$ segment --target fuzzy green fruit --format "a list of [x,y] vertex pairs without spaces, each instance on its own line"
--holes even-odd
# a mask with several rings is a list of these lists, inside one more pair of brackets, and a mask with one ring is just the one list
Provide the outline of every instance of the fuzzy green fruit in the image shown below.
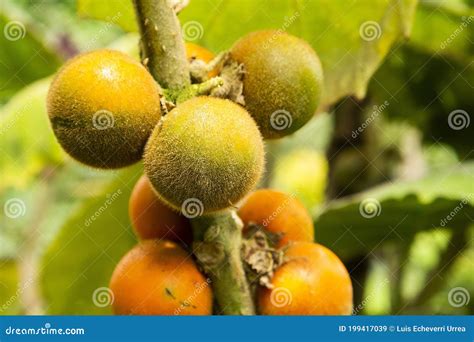
[[323,74],[321,64],[317,55],[308,43],[294,36],[276,31],[260,31],[249,34],[238,41],[231,50],[232,59],[244,64],[245,72],[243,83],[243,93],[245,100],[246,108],[256,121],[265,139],[281,138],[298,130],[314,115],[319,104],[323,83]]
[[199,97],[184,102],[167,114],[153,132],[145,148],[144,161],[145,171],[159,197],[171,206],[180,210],[188,217],[195,217],[201,214],[219,210],[232,206],[245,196],[257,183],[263,170],[264,162],[264,150],[262,138],[254,121],[245,109],[230,101],[211,97]]
[[80,55],[71,60],[61,69],[52,83],[48,94],[47,105],[48,112],[54,132],[60,144],[72,157],[85,164],[100,168],[116,168],[130,165],[140,160],[147,140],[161,115],[159,91],[159,87],[147,70],[139,63],[121,52],[109,50],[99,50]]

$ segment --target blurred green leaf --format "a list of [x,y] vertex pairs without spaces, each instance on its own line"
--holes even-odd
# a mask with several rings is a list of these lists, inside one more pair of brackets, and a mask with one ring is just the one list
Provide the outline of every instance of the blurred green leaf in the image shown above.
[[347,199],[336,200],[329,203],[315,220],[316,240],[334,250],[337,254],[346,259],[356,256],[371,254],[374,249],[385,243],[392,242],[400,244],[408,243],[415,233],[435,227],[445,226],[456,229],[466,228],[474,215],[474,163],[466,163],[443,171],[433,173],[422,179],[414,181],[402,181],[377,187]]
[[142,173],[141,167],[132,167],[121,171],[114,172],[107,186],[103,188],[102,193],[82,202],[81,207],[63,226],[60,232],[48,249],[42,261],[41,274],[41,283],[43,295],[47,302],[49,314],[110,314],[110,305],[102,306],[98,298],[99,305],[94,304],[94,291],[102,287],[107,287],[112,273],[120,258],[137,242],[131,229],[127,210],[129,197],[135,182]]
[[[192,1],[180,14],[185,39],[201,44],[215,51],[219,51],[230,48],[234,42],[243,35],[252,31],[271,28],[290,32],[308,41],[320,56],[324,68],[325,78],[324,104],[328,105],[349,94],[354,94],[359,97],[363,97],[369,80],[389,50],[392,44],[401,37],[409,34],[416,6],[418,0],[402,0],[392,1],[382,0],[360,1],[349,3],[343,0],[320,0],[316,1],[302,0],[294,1],[250,0]],[[131,2],[123,0],[97,3],[91,0],[79,0],[79,11],[82,15],[99,19],[109,19],[119,12],[123,14],[118,23],[128,31],[136,28]],[[237,17],[239,24],[234,24]]]
[[60,64],[60,58],[46,46],[42,38],[37,34],[33,25],[25,16],[17,13],[11,15],[3,12],[5,6],[0,7],[0,28],[2,33],[0,36],[0,103],[6,101],[17,91],[34,81],[52,74],[56,70]]
[[0,192],[8,188],[13,188],[19,190],[28,188],[32,180],[47,166],[60,165],[64,160],[65,154],[60,147],[52,133],[46,111],[46,96],[51,79],[47,78],[36,82],[16,94],[12,100],[0,110],[0,166],[2,177],[0,177]]
[[15,261],[11,259],[0,259],[0,315],[14,315],[20,313],[20,307],[18,299],[19,292],[17,291],[19,279],[18,273],[17,266]]
[[77,3],[78,14],[84,17],[104,20],[115,23],[127,31],[137,31],[137,26],[134,15],[134,10],[132,5],[132,1],[128,0],[100,1],[92,0],[78,0]]
[[452,1],[434,2],[430,0],[421,0],[415,18],[410,44],[426,50],[430,53],[435,53],[448,56],[455,59],[469,61],[472,57],[474,50],[473,40],[474,38],[474,8],[460,1],[456,4]]

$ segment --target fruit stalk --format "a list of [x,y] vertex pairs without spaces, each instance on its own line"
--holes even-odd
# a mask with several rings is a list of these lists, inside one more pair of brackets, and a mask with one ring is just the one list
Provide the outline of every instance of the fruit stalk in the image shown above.
[[170,4],[168,0],[133,0],[135,8],[137,20],[141,35],[141,45],[142,61],[149,69],[151,73],[161,86],[165,88],[178,90],[186,87],[190,85],[190,78],[189,65],[186,58],[185,46],[179,21],[173,8]]
[[241,259],[242,232],[243,224],[235,212],[231,210],[211,215],[202,216],[195,218],[192,222],[194,238],[193,249],[200,265],[209,276],[212,282],[213,292],[221,314],[226,315],[255,315],[255,310],[254,305]]
[[[194,251],[200,265],[211,278],[214,296],[218,305],[221,314],[230,315],[255,315],[254,305],[241,260],[242,230],[242,223],[234,211],[225,211],[217,214],[201,216],[192,220],[194,240]],[[191,86],[189,67],[185,53],[185,47],[179,22],[173,9],[168,0],[134,0],[135,9],[141,35],[141,48],[143,61],[160,85],[170,91],[184,92]],[[221,82],[219,78],[215,78],[212,82]]]

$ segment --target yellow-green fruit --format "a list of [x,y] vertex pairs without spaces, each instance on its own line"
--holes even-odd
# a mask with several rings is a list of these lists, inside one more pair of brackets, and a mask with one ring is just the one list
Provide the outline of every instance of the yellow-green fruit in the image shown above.
[[208,97],[197,97],[180,104],[163,118],[162,122],[156,127],[146,146],[144,157],[145,171],[159,197],[171,206],[180,210],[189,217],[226,208],[235,204],[255,186],[262,173],[264,162],[264,151],[262,138],[254,121],[245,109],[228,100]]
[[101,168],[116,168],[130,165],[140,160],[147,140],[161,115],[158,85],[142,65],[121,52],[110,50],[99,50],[80,55],[71,60],[61,69],[52,83],[48,95],[47,108],[54,132],[62,147],[74,158],[88,165]]
[[323,74],[321,64],[318,57],[309,44],[298,38],[288,34],[276,31],[260,31],[249,34],[237,42],[231,50],[233,59],[243,64],[246,72],[243,81],[243,93],[247,110],[255,119],[264,137],[268,139],[281,138],[298,130],[314,115],[319,103],[323,84]]
[[270,185],[274,188],[287,193],[295,194],[298,199],[302,201],[306,208],[310,210],[324,201],[324,196],[327,183],[328,173],[328,163],[324,154],[317,151],[305,149],[301,149],[289,153],[276,161]]

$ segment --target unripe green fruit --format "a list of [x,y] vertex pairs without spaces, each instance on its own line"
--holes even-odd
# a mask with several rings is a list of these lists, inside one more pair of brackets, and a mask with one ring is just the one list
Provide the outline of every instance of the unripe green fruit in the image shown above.
[[258,31],[245,36],[236,43],[231,50],[232,59],[244,64],[245,72],[243,83],[243,92],[246,108],[256,121],[265,139],[281,138],[296,131],[309,121],[314,114],[319,104],[323,83],[323,74],[321,64],[317,55],[308,43],[294,36],[276,31]]
[[91,166],[102,168],[116,168],[130,165],[140,160],[147,140],[161,115],[159,91],[157,83],[142,65],[121,52],[109,50],[99,50],[80,55],[71,60],[61,69],[52,83],[48,95],[47,108],[55,135],[66,152],[79,161]]
[[256,184],[262,173],[264,162],[264,151],[262,138],[254,121],[244,108],[228,100],[208,97],[197,97],[180,104],[163,118],[162,122],[155,128],[145,148],[144,161],[145,171],[159,197],[171,206],[180,210],[188,217],[195,217],[201,214],[219,210],[233,205],[246,195]]

